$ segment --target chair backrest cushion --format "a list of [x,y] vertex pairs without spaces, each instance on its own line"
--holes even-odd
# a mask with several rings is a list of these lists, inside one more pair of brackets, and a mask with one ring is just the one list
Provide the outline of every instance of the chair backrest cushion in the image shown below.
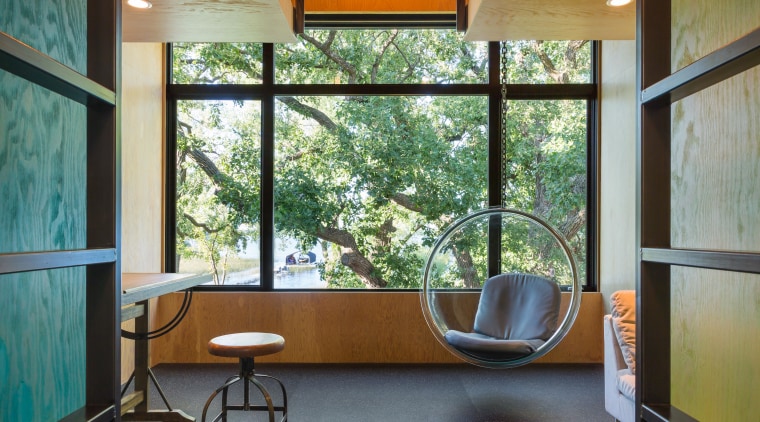
[[557,330],[560,304],[560,291],[558,286],[555,282],[536,275],[517,273],[498,274],[485,281],[481,294],[473,331],[493,338],[509,340],[519,339],[523,340],[536,339],[548,340]]
[[634,290],[621,290],[613,293],[610,298],[612,323],[613,328],[623,357],[632,374],[635,374],[636,366],[635,358],[636,354],[636,294]]

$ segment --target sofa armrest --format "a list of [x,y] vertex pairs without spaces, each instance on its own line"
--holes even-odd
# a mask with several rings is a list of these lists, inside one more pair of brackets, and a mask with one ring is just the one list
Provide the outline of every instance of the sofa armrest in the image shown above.
[[619,344],[615,335],[611,315],[605,315],[603,324],[604,332],[603,340],[604,346],[604,375],[605,405],[606,411],[619,420],[628,420],[621,413],[620,402],[620,393],[617,387],[617,381],[618,371],[628,368],[623,357]]

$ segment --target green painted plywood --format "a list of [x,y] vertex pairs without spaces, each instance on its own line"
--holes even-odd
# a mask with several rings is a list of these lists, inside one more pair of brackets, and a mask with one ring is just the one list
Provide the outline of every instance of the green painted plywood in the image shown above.
[[0,421],[13,422],[55,421],[71,413],[85,404],[86,371],[85,268],[62,269],[16,274],[0,275]]
[[[86,248],[86,191],[87,109],[80,105],[4,71],[0,71],[0,253],[77,249]],[[83,267],[16,274],[0,275],[0,422],[56,421],[85,405],[86,365],[86,271]],[[61,1],[47,0],[0,0],[0,30],[84,74],[87,68],[86,0]]]
[[85,107],[1,70],[0,73],[0,181],[0,253],[77,249],[86,248],[86,124],[87,112]]
[[86,9],[87,0],[68,0],[64,1],[46,0],[0,0],[0,30],[81,73],[85,74],[87,70],[87,34]]

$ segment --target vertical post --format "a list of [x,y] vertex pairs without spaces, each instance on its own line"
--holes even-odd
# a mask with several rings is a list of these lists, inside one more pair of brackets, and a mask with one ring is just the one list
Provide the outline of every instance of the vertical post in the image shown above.
[[[639,247],[670,248],[670,181],[671,177],[670,104],[666,101],[642,103],[641,92],[654,83],[670,75],[671,2],[660,0],[654,1],[638,0],[637,5],[637,85],[638,100],[637,167],[638,171],[637,186],[637,243]],[[637,275],[637,337],[636,418],[641,419],[643,405],[670,404],[670,266],[642,262],[639,248]]]
[[456,30],[459,32],[466,32],[468,27],[468,22],[467,7],[466,0],[457,0],[456,5]]
[[[135,391],[142,391],[143,396],[141,401],[135,408],[135,413],[147,413],[150,408],[149,404],[148,383],[149,355],[149,341],[145,338],[134,339],[134,357]],[[145,333],[149,332],[149,300],[145,300],[137,303],[137,306],[143,306],[143,314],[139,316],[135,319],[135,333]]]
[[305,19],[304,0],[295,0],[293,11],[293,30],[294,34],[299,35],[304,33],[305,27]]
[[86,398],[88,406],[114,406],[115,415],[120,414],[120,315],[121,293],[120,254],[120,173],[120,127],[119,108],[121,49],[121,1],[89,0],[87,6],[87,22],[88,78],[117,93],[116,106],[88,105],[87,160],[87,248],[116,248],[116,262],[94,265],[87,267],[86,315],[86,352],[87,356],[86,373]]
[[[599,209],[600,169],[599,139],[600,111],[599,102],[600,90],[596,89],[594,99],[587,102],[586,126],[587,130],[586,141],[586,164],[587,174],[586,203],[587,219],[586,228],[587,232],[586,241],[586,290],[591,291],[598,291],[599,264],[598,260],[599,252],[600,214]],[[591,41],[591,82],[595,87],[599,86],[601,70],[601,41]]]
[[275,104],[274,93],[272,89],[275,77],[274,60],[274,48],[272,43],[266,43],[262,45],[263,51],[263,86],[268,88],[262,97],[261,111],[262,115],[261,162],[261,196],[260,201],[261,205],[260,236],[260,273],[261,287],[267,290],[273,289],[274,273],[274,181],[275,138],[274,134]]

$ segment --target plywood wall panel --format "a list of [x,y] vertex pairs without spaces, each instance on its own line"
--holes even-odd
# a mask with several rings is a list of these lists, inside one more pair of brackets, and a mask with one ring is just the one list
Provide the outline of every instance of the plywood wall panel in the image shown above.
[[708,0],[672,0],[672,28],[673,34],[671,38],[672,57],[671,61],[672,71],[677,70],[724,46],[757,28],[760,23],[760,3],[756,0],[726,0],[722,1]]
[[[459,361],[440,345],[430,331],[422,314],[418,293],[399,292],[379,293],[345,292],[296,292],[222,293],[203,292],[194,294],[192,305],[185,320],[171,333],[153,342],[154,363],[187,362],[229,362],[229,359],[217,358],[208,354],[206,344],[212,337],[233,332],[252,331],[276,332],[286,338],[286,350],[276,355],[262,357],[262,361],[306,363],[354,363],[358,362],[405,363],[455,363]],[[602,362],[602,303],[600,293],[584,294],[583,308],[570,334],[553,352],[543,358],[542,362]],[[169,321],[181,304],[182,294],[174,294],[160,298],[159,320]],[[568,302],[565,296],[563,306]]]
[[122,48],[122,198],[122,268],[124,272],[160,272],[162,268],[163,216],[164,110],[164,48],[162,44],[150,43],[123,43]]
[[84,405],[86,372],[85,270],[80,267],[54,270],[0,275],[0,421],[44,421],[59,420]]
[[86,108],[81,105],[30,83],[0,69],[0,253],[79,249],[86,247]]
[[0,15],[0,30],[47,55],[59,62],[83,74],[87,73],[87,16],[86,11],[87,0],[68,0],[64,1],[44,0],[3,0]]
[[671,355],[672,367],[672,403],[700,421],[754,421],[760,413],[760,402],[756,399],[760,388],[760,364],[756,355],[760,348],[760,275],[752,275],[705,270],[676,268],[673,272],[671,333],[672,337]]
[[[760,118],[760,68],[755,68],[676,103],[673,107],[671,230],[672,246],[700,249],[705,248],[760,252]],[[751,420],[751,415],[760,414],[760,404],[745,393],[745,388],[750,387],[756,392],[760,365],[756,355],[760,330],[760,277],[712,271],[678,270],[673,270],[672,315],[672,403],[700,420]]]
[[[599,287],[605,298],[609,298],[614,291],[634,289],[637,259],[636,248],[636,98],[635,88],[636,66],[636,45],[634,41],[603,41],[601,47],[601,80],[600,153],[601,157],[600,172],[600,184],[599,277]],[[604,300],[605,310],[609,312],[609,300]]]
[[708,248],[741,251],[760,251],[760,146],[760,66],[675,103],[672,112],[672,243],[673,247],[703,249]]
[[[163,241],[163,223],[164,101],[164,46],[159,43],[123,43],[122,48],[122,258],[122,271],[127,272],[153,273],[162,271]],[[133,341],[122,339],[122,382],[126,382],[134,367]],[[128,321],[122,324],[122,329],[134,331],[134,321]],[[151,301],[151,306],[155,309],[155,301]]]
[[[87,113],[85,107],[0,69],[0,253],[30,252],[86,248],[86,175]],[[63,269],[0,275],[0,421],[40,421],[59,420],[85,404],[86,355],[85,310],[85,271],[81,268]],[[77,70],[86,69],[86,49],[81,48],[86,36],[84,1],[61,2],[12,0],[3,2],[0,17],[0,30]]]
[[[672,106],[671,242],[673,247],[721,249],[760,252],[760,107],[760,68],[756,67],[680,101]],[[760,412],[760,403],[756,399],[760,374],[760,362],[757,357],[760,328],[760,276],[703,270],[675,268],[672,272],[671,303],[671,386],[672,404],[699,420],[754,420]],[[760,3],[752,0],[712,1],[675,0],[673,4],[673,33],[671,54],[674,70],[687,65],[760,26]]]

